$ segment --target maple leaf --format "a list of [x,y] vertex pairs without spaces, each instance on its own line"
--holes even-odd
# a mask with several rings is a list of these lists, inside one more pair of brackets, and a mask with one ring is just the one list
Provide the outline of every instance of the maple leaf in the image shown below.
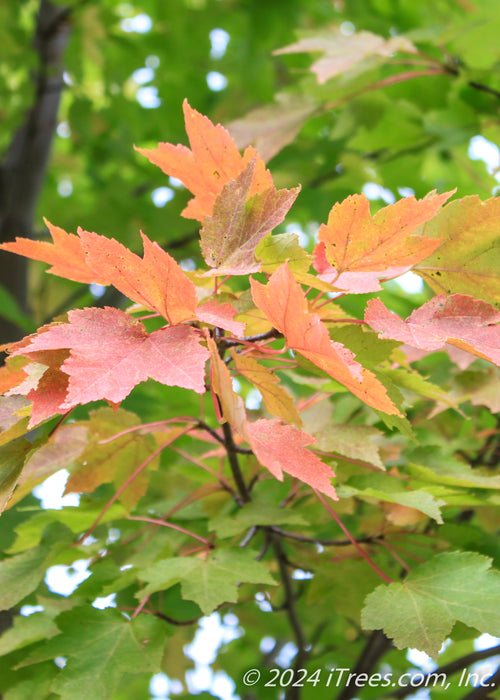
[[201,321],[227,330],[237,336],[243,335],[245,330],[245,323],[234,320],[234,316],[238,313],[230,303],[220,303],[212,299],[199,306],[196,310],[196,317]]
[[[119,408],[102,407],[90,412],[89,420],[78,426],[87,428],[89,437],[82,454],[77,455],[76,465],[72,467],[63,493],[92,493],[100,484],[112,482],[119,488],[144,460],[150,456],[155,444],[150,435],[142,435],[137,431],[132,431],[111,441],[107,440],[125,429],[140,425],[139,416]],[[120,495],[119,501],[129,510],[136,504],[146,491],[150,480],[150,471],[157,468],[159,464],[158,456],[133,480],[133,484],[124,490]]]
[[383,629],[399,650],[412,645],[436,658],[443,643],[457,620],[482,632],[494,635],[500,634],[499,594],[500,588],[500,572],[491,569],[491,559],[474,552],[446,552],[435,556],[423,564],[414,568],[403,581],[380,586],[367,597],[362,614],[362,625],[364,629]]
[[90,267],[108,280],[108,284],[113,284],[119,291],[132,300],[156,311],[172,324],[193,319],[198,301],[195,287],[174,259],[155,242],[151,241],[146,235],[141,232],[144,249],[144,258],[139,257],[117,241],[95,233],[79,229],[79,236]]
[[387,309],[379,299],[373,299],[368,302],[365,314],[365,321],[383,337],[401,341],[413,347],[430,351],[440,350],[448,343],[494,363],[500,366],[500,312],[487,302],[476,300],[467,295],[455,294],[448,297],[441,293],[411,313],[405,321]]
[[306,447],[316,442],[315,438],[293,426],[281,424],[279,420],[260,419],[252,423],[247,423],[248,440],[259,462],[268,469],[278,480],[282,481],[285,472],[327,495],[337,501],[339,499],[330,481],[335,475],[334,471]]
[[277,190],[273,187],[267,189],[250,197],[250,192],[256,164],[253,159],[235,180],[228,182],[217,197],[213,209],[213,215],[205,218],[203,228],[200,232],[202,253],[208,265],[216,269],[204,274],[209,275],[234,274],[246,274],[260,270],[260,264],[255,258],[255,250],[262,239],[279,224],[283,221],[288,211],[297,197],[300,188]]
[[387,40],[380,36],[367,31],[362,31],[346,36],[339,27],[333,27],[329,31],[304,38],[293,44],[274,51],[275,55],[306,52],[321,52],[326,55],[313,63],[310,70],[317,75],[318,82],[323,83],[333,77],[344,73],[367,57],[375,55],[388,57],[397,52],[416,53],[417,49],[406,37],[393,37]]
[[54,240],[54,244],[18,238],[15,243],[7,243],[0,247],[27,257],[53,264],[49,272],[78,282],[108,285],[112,284],[128,298],[157,312],[173,324],[193,319],[198,301],[195,287],[174,259],[156,243],[141,232],[144,249],[144,258],[140,257],[114,239],[78,228],[76,236],[46,222]]
[[17,237],[15,242],[1,243],[0,248],[36,260],[53,265],[47,272],[75,281],[87,284],[95,283],[105,285],[109,284],[107,277],[98,275],[88,267],[86,257],[79,236],[67,232],[44,219],[52,238],[53,243],[22,238]]
[[316,110],[318,104],[305,94],[295,95],[288,93],[278,93],[274,104],[264,106],[251,111],[242,118],[231,122],[228,126],[229,131],[239,148],[243,148],[252,143],[266,163],[269,160],[293,140],[305,122]]
[[42,350],[70,349],[70,355],[61,366],[61,370],[69,376],[68,392],[59,409],[66,410],[80,404],[102,399],[115,403],[121,402],[137,384],[150,378],[170,386],[180,386],[200,393],[204,392],[204,365],[209,352],[199,344],[199,335],[189,326],[168,327],[148,334],[143,325],[118,309],[106,307],[70,311],[68,315],[69,323],[53,324],[30,339],[30,343],[12,353],[26,355]]
[[341,289],[356,293],[363,293],[380,290],[379,279],[389,279],[400,275],[429,255],[440,245],[441,241],[411,234],[426,221],[434,216],[452,193],[439,194],[431,193],[420,201],[411,196],[380,209],[372,218],[368,199],[363,195],[351,195],[341,202],[334,205],[330,212],[327,225],[320,225],[317,245],[314,252],[314,267],[319,273],[319,277]]
[[191,149],[179,144],[175,146],[169,143],[160,143],[156,149],[146,149],[136,148],[136,150],[162,169],[168,175],[179,179],[195,195],[181,214],[185,217],[196,219],[202,222],[206,215],[211,215],[217,197],[228,182],[237,178],[250,161],[255,158],[256,162],[249,195],[264,191],[273,185],[272,178],[263,161],[253,147],[248,147],[242,156],[228,131],[219,124],[215,125],[207,118],[192,108],[185,99],[183,106],[186,127]]
[[498,227],[498,222],[500,215],[500,199],[496,196],[483,202],[475,195],[452,201],[433,219],[423,226],[421,232],[432,238],[440,237],[443,241],[440,247],[431,255],[415,267],[415,271],[437,292],[470,294],[475,297],[496,304],[500,296],[500,279],[498,273],[500,266],[500,237]]
[[266,286],[251,279],[252,294],[256,306],[263,311],[272,325],[284,335],[288,346],[304,356],[346,387],[367,404],[388,414],[401,415],[389,397],[385,388],[372,372],[364,368],[355,359],[353,353],[340,343],[331,340],[326,327],[316,313],[310,313],[305,295],[286,264],[274,272]]

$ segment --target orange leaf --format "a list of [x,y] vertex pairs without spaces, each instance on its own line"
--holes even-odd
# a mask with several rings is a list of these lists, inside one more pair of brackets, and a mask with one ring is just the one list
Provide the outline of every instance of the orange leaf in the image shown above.
[[290,425],[283,425],[276,419],[271,420],[261,419],[247,425],[249,442],[259,462],[268,469],[278,480],[283,481],[283,472],[287,473],[337,501],[339,499],[330,480],[336,475],[331,468],[320,460],[315,454],[305,448],[315,442],[315,438],[308,434]]
[[317,315],[308,311],[307,300],[300,286],[296,281],[288,266],[284,264],[272,275],[267,286],[251,279],[252,294],[256,306],[263,311],[272,325],[284,335],[288,346],[295,351],[300,353],[346,387],[366,403],[376,409],[391,414],[401,415],[389,397],[383,384],[368,370],[362,367],[354,358],[353,353],[340,343],[331,340],[326,327]]
[[[420,226],[434,216],[453,192],[439,194],[431,193],[421,201],[409,196],[381,209],[372,218],[368,199],[363,195],[352,195],[331,209],[327,225],[321,224],[318,236],[319,242],[315,250],[315,268],[320,274],[320,278],[348,291],[363,293],[380,289],[378,279],[388,279],[399,275],[431,254],[442,243],[441,239],[433,239],[411,234]],[[360,275],[349,277],[344,273],[362,273],[378,273],[365,277]]]
[[368,303],[365,315],[366,322],[383,337],[399,340],[413,347],[430,351],[440,350],[448,343],[500,366],[500,312],[487,302],[475,300],[471,296],[456,294],[449,296],[442,294],[434,297],[412,313],[405,321],[387,309],[379,299],[372,299]]
[[77,235],[68,233],[61,228],[53,225],[44,218],[54,243],[39,241],[23,238],[16,238],[16,242],[1,243],[0,248],[36,260],[53,265],[47,272],[75,281],[88,284],[94,283],[108,285],[109,281],[106,277],[100,276],[95,271],[88,267],[85,253],[82,247],[81,239]]
[[155,242],[151,241],[146,235],[141,232],[144,249],[144,258],[139,257],[117,241],[98,234],[79,229],[79,233],[90,267],[104,276],[121,292],[132,300],[156,311],[173,324],[194,318],[197,301],[196,288],[184,273],[176,261]]
[[249,162],[255,158],[256,165],[250,190],[250,196],[273,186],[272,178],[263,161],[253,147],[247,147],[242,157],[235,143],[226,129],[219,124],[215,125],[207,118],[192,108],[186,99],[183,104],[186,129],[189,138],[191,149],[179,144],[175,146],[169,143],[160,143],[156,149],[135,149],[158,166],[168,175],[179,179],[195,195],[181,215],[202,221],[206,215],[212,214],[214,203],[226,183],[235,180]]

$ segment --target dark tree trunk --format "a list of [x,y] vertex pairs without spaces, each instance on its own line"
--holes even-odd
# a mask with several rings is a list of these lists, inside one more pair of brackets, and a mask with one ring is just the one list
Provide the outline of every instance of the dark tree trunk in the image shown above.
[[[32,237],[37,203],[44,181],[52,142],[57,123],[57,116],[63,84],[63,56],[70,34],[69,10],[48,0],[40,0],[34,43],[34,47],[39,59],[38,69],[34,75],[34,94],[33,105],[28,111],[23,122],[14,135],[0,166],[0,242],[12,241],[17,236]],[[26,259],[0,251],[0,282],[15,298],[23,310],[27,311],[27,290]],[[19,327],[0,317],[0,343],[18,339],[22,333]]]

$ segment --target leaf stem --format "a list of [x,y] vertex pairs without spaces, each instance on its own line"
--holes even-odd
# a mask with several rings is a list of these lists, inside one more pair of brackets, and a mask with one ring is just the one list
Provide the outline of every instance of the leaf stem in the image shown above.
[[142,516],[127,516],[127,520],[131,520],[140,521],[170,528],[187,535],[190,536],[206,545],[209,549],[214,547],[214,545],[206,539],[199,535],[187,529],[175,524],[168,522],[164,520]]
[[105,514],[123,492],[132,482],[166,447],[183,434],[189,431],[190,427],[187,428],[181,433],[175,436],[159,447],[145,460],[139,465],[136,469],[126,480],[104,507],[85,534],[77,541],[76,545],[81,544],[95,529]]
[[323,496],[323,495],[314,489],[316,495],[325,508],[354,546],[360,554],[367,562],[374,571],[387,583],[393,583],[392,579],[382,572],[380,568],[376,565],[364,549],[359,544],[327,502]]

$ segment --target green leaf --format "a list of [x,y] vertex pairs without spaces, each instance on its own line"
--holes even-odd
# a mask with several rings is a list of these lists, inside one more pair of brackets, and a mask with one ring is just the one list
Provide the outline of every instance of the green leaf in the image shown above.
[[500,489],[500,476],[482,472],[477,468],[472,469],[469,465],[464,463],[449,455],[442,454],[438,446],[427,446],[417,448],[407,453],[407,469],[414,477],[427,482],[467,488]]
[[[121,408],[114,410],[108,407],[103,407],[91,412],[89,422],[82,424],[88,428],[90,439],[76,467],[72,469],[64,492],[84,492],[91,493],[103,483],[114,482],[118,488],[151,453],[155,444],[149,435],[141,435],[139,431],[133,431],[114,440],[105,441],[121,432],[141,424],[138,416]],[[155,458],[148,466],[133,482],[132,487],[125,490],[120,497],[120,501],[130,509],[145,492],[149,483],[150,470],[158,467],[159,459]]]
[[139,574],[139,578],[149,584],[138,594],[141,599],[152,593],[169,587],[180,581],[183,598],[195,601],[200,607],[204,614],[209,614],[223,602],[238,602],[238,583],[260,583],[275,586],[275,582],[262,562],[255,561],[251,552],[234,549],[218,549],[203,559],[199,558],[169,559],[158,562]]
[[23,468],[27,453],[31,448],[31,444],[26,440],[20,439],[0,447],[0,514],[6,508]]
[[391,638],[399,649],[412,646],[436,658],[442,644],[457,620],[483,633],[500,636],[500,572],[490,569],[491,559],[472,552],[451,552],[437,555],[411,572],[403,582],[380,586],[367,597],[362,614],[362,625],[364,629],[381,629]]
[[384,470],[384,465],[380,458],[378,445],[371,438],[382,437],[382,433],[374,427],[363,425],[336,424],[338,425],[329,425],[327,429],[315,434],[317,441],[314,448],[323,452],[334,452],[351,459],[361,460],[378,467]]
[[424,490],[405,490],[405,482],[385,474],[369,474],[371,475],[351,477],[347,483],[338,487],[338,493],[341,498],[355,496],[362,499],[375,499],[398,504],[421,511],[439,523],[443,523],[440,507],[447,504],[442,500],[436,500],[431,494]]
[[298,235],[293,233],[284,233],[282,234],[268,235],[260,242],[255,251],[256,258],[262,262],[261,269],[262,272],[270,273],[274,271],[283,263],[287,261],[291,271],[299,273],[305,273],[309,270],[311,263],[311,256],[300,246],[299,242]]
[[0,564],[0,610],[8,610],[34,591],[45,574],[48,551],[46,547],[37,547],[10,558],[4,559]]
[[450,203],[433,219],[417,231],[430,238],[438,237],[444,239],[442,244],[433,254],[417,265],[414,269],[436,292],[457,293],[467,294],[497,305],[500,303],[500,279],[498,273],[500,265],[500,227],[498,222],[500,214],[500,200],[495,197],[483,202],[476,196],[470,196]]
[[38,612],[28,616],[15,616],[13,626],[5,631],[0,638],[0,655],[4,655],[38,641],[45,640],[59,634],[60,630],[53,621],[52,616],[42,612]]
[[141,616],[129,621],[119,612],[111,608],[101,611],[90,608],[77,608],[60,615],[56,621],[62,632],[28,656],[17,668],[62,656],[68,660],[66,665],[54,682],[52,689],[65,700],[80,700],[88,697],[94,700],[106,700],[113,697],[115,689],[125,673],[159,673],[163,648],[164,624],[152,616]]
[[217,516],[210,521],[209,529],[217,532],[220,537],[230,537],[254,526],[279,525],[299,525],[303,526],[308,524],[302,515],[296,512],[270,504],[265,504],[252,502],[239,509],[236,514],[231,516],[222,515]]

